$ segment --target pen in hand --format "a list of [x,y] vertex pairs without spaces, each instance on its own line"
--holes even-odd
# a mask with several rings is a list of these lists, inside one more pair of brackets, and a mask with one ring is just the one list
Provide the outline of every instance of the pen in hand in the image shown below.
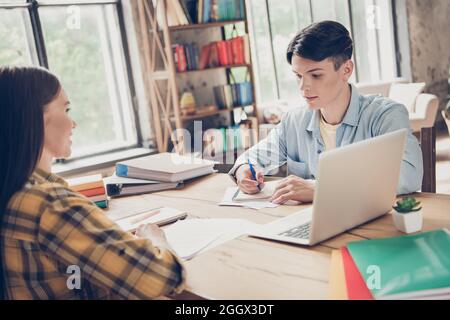
[[[258,181],[256,175],[256,173],[253,166],[250,161],[249,159],[248,162],[252,176],[253,180]],[[261,188],[259,182],[257,186],[257,187],[260,192],[261,190]]]

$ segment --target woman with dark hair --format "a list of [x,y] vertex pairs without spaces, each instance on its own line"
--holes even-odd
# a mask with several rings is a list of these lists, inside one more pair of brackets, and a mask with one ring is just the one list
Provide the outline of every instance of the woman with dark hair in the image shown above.
[[62,178],[50,173],[53,159],[70,156],[72,130],[77,126],[69,116],[70,104],[66,94],[57,78],[45,69],[33,67],[0,67],[0,111],[2,118],[0,129],[0,250],[1,257],[0,270],[0,294],[7,299],[147,299],[163,295],[180,292],[184,285],[184,269],[179,259],[171,252],[162,232],[159,228],[149,225],[140,227],[135,236],[122,230],[88,199],[70,189]]

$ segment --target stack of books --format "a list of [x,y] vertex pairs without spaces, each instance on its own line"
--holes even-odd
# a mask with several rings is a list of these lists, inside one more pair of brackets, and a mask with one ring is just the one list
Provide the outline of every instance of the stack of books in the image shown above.
[[117,163],[115,173],[119,177],[126,178],[139,179],[142,184],[145,181],[153,187],[155,192],[157,188],[164,187],[164,189],[177,188],[186,180],[206,175],[215,172],[214,168],[215,162],[198,158],[191,156],[182,156],[175,153],[161,153],[153,155],[137,158]]
[[108,208],[108,201],[104,184],[102,176],[99,174],[96,175],[93,175],[76,178],[66,180],[68,181],[69,187],[73,190],[82,194],[101,208]]
[[330,299],[366,300],[377,299],[391,299],[405,300],[412,299],[429,300],[450,299],[450,232],[445,229],[432,231],[408,236],[370,240],[350,243],[347,247],[332,252],[330,286]]

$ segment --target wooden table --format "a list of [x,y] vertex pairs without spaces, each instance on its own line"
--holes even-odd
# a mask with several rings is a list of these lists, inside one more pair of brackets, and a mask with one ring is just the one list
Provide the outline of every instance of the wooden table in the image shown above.
[[[196,296],[209,299],[327,299],[329,282],[331,250],[344,246],[349,242],[372,238],[389,237],[402,235],[394,227],[391,216],[387,214],[371,222],[337,236],[313,247],[305,247],[249,237],[241,237],[214,248],[186,262],[188,278],[188,292]],[[126,212],[156,207],[162,205],[187,211],[191,217],[208,218],[237,218],[246,219],[259,224],[264,224],[308,207],[308,205],[286,206],[256,210],[237,207],[222,207],[217,205],[224,193],[225,188],[234,184],[226,174],[213,174],[187,183],[183,190],[174,190],[111,200],[109,216],[113,217],[120,212]],[[416,193],[415,197],[422,202],[424,217],[423,231],[432,230],[445,227],[450,229],[450,195],[439,195],[427,193]]]

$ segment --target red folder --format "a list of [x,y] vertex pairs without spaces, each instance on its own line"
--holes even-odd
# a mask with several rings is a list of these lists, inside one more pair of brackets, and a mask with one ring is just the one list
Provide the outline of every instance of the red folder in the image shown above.
[[346,246],[340,249],[341,250],[345,273],[346,283],[348,296],[349,300],[374,300],[372,295],[367,287],[364,279],[357,268]]
[[100,187],[98,188],[83,190],[82,190],[78,192],[80,193],[87,197],[91,197],[106,194],[105,189],[104,187]]

